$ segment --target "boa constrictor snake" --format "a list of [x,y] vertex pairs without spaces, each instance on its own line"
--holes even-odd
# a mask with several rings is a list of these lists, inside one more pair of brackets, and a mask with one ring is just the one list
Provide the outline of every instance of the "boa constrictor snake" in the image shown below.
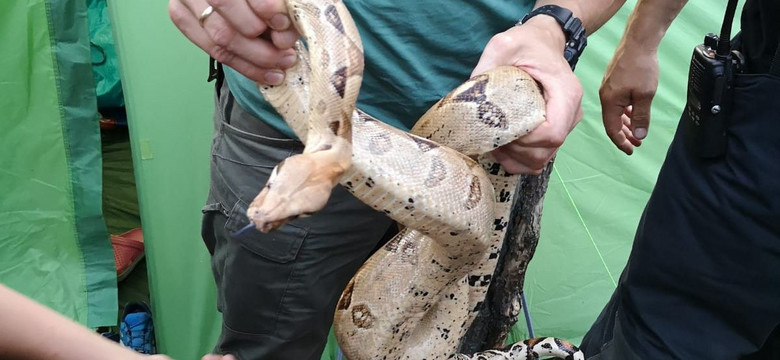
[[293,219],[322,209],[337,182],[373,208],[385,212],[405,228],[367,261],[349,283],[337,305],[334,326],[341,347],[348,359],[531,359],[550,355],[568,359],[583,359],[582,353],[569,343],[552,337],[523,341],[501,350],[490,350],[471,355],[457,354],[458,345],[480,308],[492,277],[509,220],[509,213],[518,177],[505,173],[489,152],[531,131],[544,120],[544,100],[534,79],[516,67],[501,67],[467,81],[434,105],[418,122],[410,134],[394,128],[355,108],[363,67],[362,43],[349,13],[341,0],[287,0],[288,12],[307,45],[298,44],[299,63],[287,71],[285,82],[277,87],[261,86],[261,92],[305,143],[304,153],[289,158],[277,165],[261,193],[251,204],[246,214],[260,231],[270,231]]

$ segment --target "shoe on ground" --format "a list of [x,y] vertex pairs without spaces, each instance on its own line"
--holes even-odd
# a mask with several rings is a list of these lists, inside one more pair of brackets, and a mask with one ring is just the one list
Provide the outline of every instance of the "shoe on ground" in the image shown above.
[[151,310],[147,304],[142,302],[131,302],[126,305],[120,326],[120,344],[137,352],[145,354],[156,354],[155,336]]
[[140,228],[136,228],[119,235],[111,235],[110,238],[114,251],[114,255],[117,273],[117,281],[120,282],[126,278],[143,258],[145,250],[144,245],[143,233]]

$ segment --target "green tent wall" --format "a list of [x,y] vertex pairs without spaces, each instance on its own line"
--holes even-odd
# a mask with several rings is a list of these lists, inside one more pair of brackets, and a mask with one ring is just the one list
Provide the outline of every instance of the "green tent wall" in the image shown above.
[[211,348],[218,334],[220,319],[216,313],[214,282],[210,272],[208,254],[200,239],[200,210],[206,198],[211,130],[212,99],[211,86],[205,82],[208,58],[177,31],[168,17],[167,0],[108,1],[114,31],[128,118],[142,226],[144,231],[150,291],[159,350],[178,359],[197,359]]
[[113,252],[102,216],[101,201],[101,164],[97,109],[88,38],[86,7],[83,0],[0,1],[0,43],[3,47],[0,63],[0,144],[0,270],[0,282],[90,327],[115,324],[117,316],[117,294]]

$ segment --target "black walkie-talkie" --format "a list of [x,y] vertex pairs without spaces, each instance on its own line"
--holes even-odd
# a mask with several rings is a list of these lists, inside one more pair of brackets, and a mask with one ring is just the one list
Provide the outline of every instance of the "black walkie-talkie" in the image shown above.
[[703,43],[695,47],[691,60],[688,83],[686,111],[685,138],[690,150],[695,154],[704,158],[714,158],[724,155],[727,145],[727,133],[734,81],[734,77],[739,71],[743,62],[741,54],[731,49],[730,35],[731,25],[736,7],[737,0],[730,0],[727,9],[720,37],[713,34],[707,34]]

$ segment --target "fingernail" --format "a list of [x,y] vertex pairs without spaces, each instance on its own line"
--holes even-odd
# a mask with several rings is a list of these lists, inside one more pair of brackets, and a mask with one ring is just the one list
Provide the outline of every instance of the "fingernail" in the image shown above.
[[292,55],[283,56],[285,57],[281,58],[277,64],[280,68],[288,68],[294,65],[297,60],[297,56],[294,54],[290,54]]
[[269,24],[272,29],[279,31],[285,30],[290,26],[290,22],[288,16],[284,14],[275,14],[270,20],[270,24]]
[[264,76],[264,79],[268,85],[277,85],[281,84],[284,79],[284,73],[278,70],[272,70],[267,72]]
[[635,128],[633,132],[634,137],[635,137],[640,140],[644,139],[647,135],[647,129],[645,128]]

